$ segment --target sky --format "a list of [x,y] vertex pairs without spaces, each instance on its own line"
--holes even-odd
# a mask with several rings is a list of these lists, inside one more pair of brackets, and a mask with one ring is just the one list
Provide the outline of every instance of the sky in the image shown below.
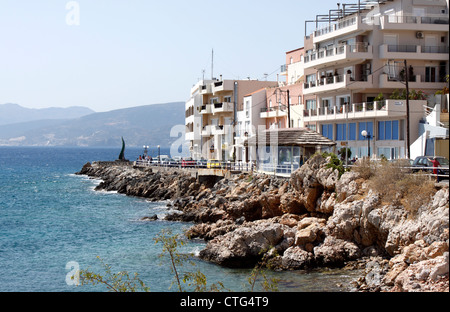
[[[213,75],[217,78],[222,75],[224,79],[259,79],[276,80],[281,65],[285,63],[285,53],[303,46],[305,20],[314,19],[317,14],[327,14],[329,9],[337,9],[337,2],[329,0],[312,1],[300,0],[231,0],[223,1],[201,0],[173,0],[169,1],[139,0],[0,0],[0,104],[13,103],[30,108],[85,106],[99,112],[144,105],[188,100],[191,88],[199,79],[211,79],[212,49],[214,53]],[[312,32],[312,24],[308,25],[308,33]]]

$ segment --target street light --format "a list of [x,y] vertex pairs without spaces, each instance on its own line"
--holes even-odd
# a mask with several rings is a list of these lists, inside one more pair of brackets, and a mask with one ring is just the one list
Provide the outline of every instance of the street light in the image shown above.
[[364,129],[361,133],[361,135],[367,139],[368,143],[368,157],[370,160],[370,139],[374,136],[371,136],[370,132],[368,132],[365,130]]
[[157,146],[158,150],[158,163],[160,163],[160,145]]
[[145,145],[143,146],[144,150],[144,156],[147,156],[148,154],[148,148],[150,147]]

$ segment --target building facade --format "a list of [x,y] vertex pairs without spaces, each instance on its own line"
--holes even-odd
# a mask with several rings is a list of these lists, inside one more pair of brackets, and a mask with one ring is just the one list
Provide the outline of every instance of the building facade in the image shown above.
[[[316,29],[309,35],[305,37],[304,75],[305,79],[303,91],[304,103],[302,118],[305,126],[318,132],[338,143],[338,147],[350,147],[353,156],[368,156],[377,157],[383,155],[389,159],[409,157],[408,148],[419,136],[419,122],[424,118],[424,109],[428,104],[426,99],[446,86],[445,77],[449,71],[449,33],[448,2],[441,0],[395,0],[375,2],[361,1],[359,5],[351,4],[340,4],[337,10],[329,10],[329,15],[316,15],[315,23]],[[415,99],[409,103],[409,132],[406,126],[408,122],[405,96],[406,82]],[[368,133],[365,138],[361,133],[364,129]]]
[[[247,80],[227,80],[222,78],[210,81],[201,81],[197,83],[191,91],[191,96],[189,100],[186,104],[187,108],[193,107],[189,113],[190,117],[186,119],[186,140],[190,140],[191,152],[191,156],[195,159],[215,159],[223,161],[232,159],[236,159],[236,131],[240,132],[245,125],[245,117],[241,121],[241,128],[238,129],[239,122],[238,118],[238,112],[245,112],[239,116],[243,117],[250,108],[244,107],[244,96],[260,89],[277,85],[277,82],[269,81]],[[199,121],[191,124],[195,120]]]

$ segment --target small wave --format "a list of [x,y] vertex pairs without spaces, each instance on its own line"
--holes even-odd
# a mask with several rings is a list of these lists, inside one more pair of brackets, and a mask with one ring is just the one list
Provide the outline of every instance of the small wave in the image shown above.
[[100,190],[95,190],[96,186],[92,186],[91,188],[90,186],[90,190],[97,192],[95,193],[104,194],[118,194],[118,191],[114,191]]

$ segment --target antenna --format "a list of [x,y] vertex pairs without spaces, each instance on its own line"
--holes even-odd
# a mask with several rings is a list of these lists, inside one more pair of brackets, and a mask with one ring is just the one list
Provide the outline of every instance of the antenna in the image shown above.
[[211,69],[211,80],[215,79],[213,77],[214,58],[214,52],[212,48],[212,54]]
[[203,68],[202,73],[202,77],[203,77],[202,79],[204,82],[205,78],[204,80],[205,75],[205,71]]

